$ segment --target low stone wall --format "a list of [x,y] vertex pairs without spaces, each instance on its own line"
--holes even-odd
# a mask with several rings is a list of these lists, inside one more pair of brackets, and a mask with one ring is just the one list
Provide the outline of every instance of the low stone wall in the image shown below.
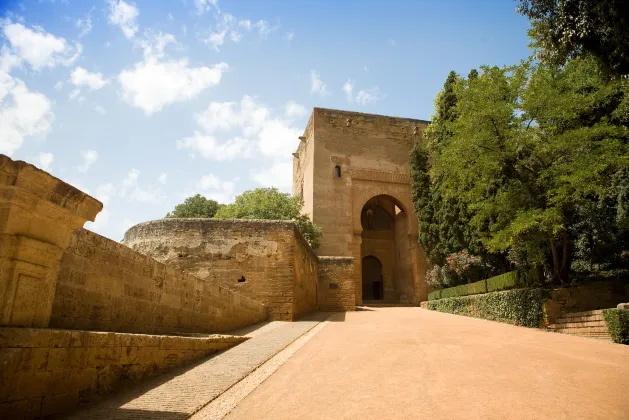
[[74,233],[68,248],[62,256],[49,327],[54,328],[81,329],[143,333],[201,332],[209,333],[230,331],[262,321],[267,318],[266,308],[262,303],[241,295],[214,282],[201,279],[156,261],[125,246],[84,229],[78,229]]
[[566,288],[561,288],[553,290],[551,294],[551,298],[545,304],[545,310],[548,317],[549,323],[554,323],[558,318],[567,313],[588,311],[602,309],[615,308],[620,303],[629,301],[629,281],[619,279],[589,283],[581,286]]
[[305,242],[292,221],[212,219],[162,219],[139,224],[129,229],[125,234],[124,243],[135,250],[176,268],[260,301],[269,307],[269,317],[274,320],[293,320],[298,316],[315,309],[317,292],[316,256]]
[[319,284],[318,300],[320,310],[325,311],[351,311],[355,310],[355,290],[353,257],[319,257],[319,264],[318,268]]
[[165,370],[184,364],[245,341],[246,337],[215,335],[200,337],[185,337],[116,333],[23,328],[0,328],[0,356],[2,371],[0,386],[0,418],[8,419],[45,417],[66,412],[134,382],[153,376]]

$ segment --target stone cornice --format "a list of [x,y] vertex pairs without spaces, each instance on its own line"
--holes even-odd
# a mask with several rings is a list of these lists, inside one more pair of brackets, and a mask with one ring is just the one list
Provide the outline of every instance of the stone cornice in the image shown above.
[[410,184],[410,175],[402,173],[380,171],[368,169],[350,168],[349,173],[352,179],[373,181],[382,182],[405,184]]

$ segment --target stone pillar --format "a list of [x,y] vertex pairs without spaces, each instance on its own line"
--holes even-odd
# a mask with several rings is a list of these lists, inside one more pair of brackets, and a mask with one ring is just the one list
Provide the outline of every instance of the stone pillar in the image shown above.
[[0,153],[0,326],[47,327],[50,318],[61,258],[68,245],[74,230],[82,227],[86,221],[94,221],[96,216],[102,209],[102,203],[47,173],[23,161],[15,161]]

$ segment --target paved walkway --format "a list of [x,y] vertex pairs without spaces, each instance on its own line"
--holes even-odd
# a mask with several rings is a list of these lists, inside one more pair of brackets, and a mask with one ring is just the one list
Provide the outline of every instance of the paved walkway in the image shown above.
[[316,314],[294,323],[280,322],[272,322],[260,328],[252,328],[239,332],[253,337],[247,341],[201,362],[179,368],[164,375],[151,379],[128,391],[117,395],[93,407],[76,413],[70,418],[74,420],[85,419],[148,419],[181,420],[188,418],[295,340],[326,318],[328,314]]
[[229,413],[225,419],[236,420],[273,419],[489,419],[629,419],[629,346],[517,327],[499,323],[412,308],[370,308],[369,310],[337,315],[272,375]]

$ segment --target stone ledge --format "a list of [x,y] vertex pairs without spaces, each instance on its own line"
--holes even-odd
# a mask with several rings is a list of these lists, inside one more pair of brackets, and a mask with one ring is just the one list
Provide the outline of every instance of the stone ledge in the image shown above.
[[85,220],[94,221],[96,216],[103,209],[103,204],[94,198],[44,171],[24,161],[14,161],[7,156],[0,154],[0,188],[23,190],[45,201],[69,211]]
[[354,262],[354,257],[338,256],[319,256],[318,259],[320,263],[325,264],[353,264]]

